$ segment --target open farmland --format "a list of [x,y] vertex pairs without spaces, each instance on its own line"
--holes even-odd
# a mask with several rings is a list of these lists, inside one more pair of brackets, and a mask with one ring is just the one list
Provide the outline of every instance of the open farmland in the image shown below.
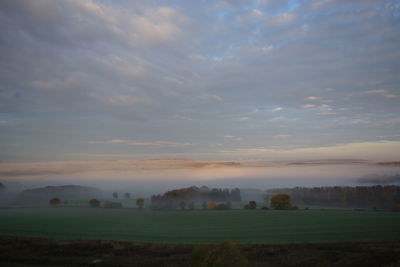
[[364,211],[336,210],[314,210],[280,211],[251,210],[207,211],[200,210],[192,211],[155,211],[151,210],[87,208],[14,208],[14,209],[0,209],[0,235],[32,236],[53,238],[60,241],[79,239],[94,239],[129,240],[142,242],[171,243],[199,243],[231,240],[244,244],[265,243],[263,244],[308,243],[396,240],[400,240],[400,213]]

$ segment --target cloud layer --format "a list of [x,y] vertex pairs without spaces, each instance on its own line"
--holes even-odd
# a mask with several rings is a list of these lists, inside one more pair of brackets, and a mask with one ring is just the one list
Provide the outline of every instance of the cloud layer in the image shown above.
[[[279,1],[192,1],[174,0],[160,4],[152,1],[40,0],[32,1],[0,1],[0,146],[0,160],[45,160],[88,159],[113,155],[143,157],[225,158],[226,154],[218,151],[235,151],[235,157],[242,158],[249,151],[262,148],[266,151],[251,157],[271,157],[270,151],[332,147],[343,144],[382,144],[386,141],[400,142],[399,107],[400,27],[400,2],[387,0]],[[365,149],[365,157],[370,158],[374,151]],[[334,150],[325,157],[339,156]]]

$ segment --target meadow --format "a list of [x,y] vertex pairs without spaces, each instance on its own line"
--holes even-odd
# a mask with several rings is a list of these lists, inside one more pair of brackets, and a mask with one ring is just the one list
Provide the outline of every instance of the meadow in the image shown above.
[[200,210],[188,211],[157,211],[153,210],[88,208],[72,207],[57,207],[55,208],[10,208],[0,209],[0,235],[9,235],[53,238],[59,241],[65,241],[79,239],[86,240],[90,239],[125,240],[141,242],[193,244],[226,240],[231,240],[243,244],[323,243],[334,242],[400,240],[400,213],[344,210],[293,210],[287,211],[265,210],[237,210],[215,211]]

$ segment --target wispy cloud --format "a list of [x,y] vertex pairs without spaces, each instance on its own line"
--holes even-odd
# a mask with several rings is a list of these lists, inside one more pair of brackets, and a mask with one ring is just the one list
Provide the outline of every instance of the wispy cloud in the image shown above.
[[158,147],[182,147],[193,146],[196,145],[188,142],[177,142],[163,141],[143,142],[139,142],[126,140],[118,139],[112,139],[114,140],[100,141],[89,141],[90,144],[123,144],[131,146],[137,146]]
[[319,97],[313,96],[309,96],[304,99],[306,100],[318,100],[321,98]]
[[287,134],[279,134],[271,136],[275,139],[285,139],[291,137],[291,135]]
[[306,109],[310,108],[313,108],[318,107],[316,105],[312,104],[304,104],[300,106],[303,108],[308,108]]
[[372,123],[367,125],[367,127],[382,127],[396,124],[400,124],[400,120],[389,120],[391,121],[387,121],[382,123]]
[[375,90],[370,90],[366,91],[366,94],[371,94],[380,95],[386,98],[390,98],[388,99],[395,98],[400,98],[400,94],[395,94],[383,89],[379,89]]
[[222,137],[225,139],[239,141],[243,139],[240,137],[235,136],[231,135],[226,135]]

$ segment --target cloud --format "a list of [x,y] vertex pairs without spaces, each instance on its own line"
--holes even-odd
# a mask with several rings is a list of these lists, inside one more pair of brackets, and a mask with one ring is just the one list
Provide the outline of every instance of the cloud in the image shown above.
[[242,22],[250,21],[258,19],[262,17],[263,16],[263,12],[261,10],[257,9],[253,9],[245,13],[238,16],[237,17],[238,20]]
[[287,134],[279,134],[271,136],[275,139],[285,139],[291,137],[291,135]]
[[370,90],[366,91],[366,94],[371,94],[380,95],[386,98],[392,99],[393,98],[400,98],[400,94],[395,94],[391,93],[386,90],[382,89],[378,89],[376,90]]
[[[278,159],[287,160],[300,158],[304,160],[309,159],[322,159],[343,158],[344,154],[348,158],[375,160],[386,160],[395,158],[398,156],[398,152],[400,148],[400,142],[392,141],[383,141],[379,142],[360,142],[344,144],[341,144],[333,146],[308,147],[289,149],[276,149],[263,147],[249,148],[243,148],[231,150],[222,150],[218,153],[226,154],[243,158],[249,158],[272,159],[276,160]],[[370,151],[374,151],[374,154],[371,154]]]
[[334,111],[319,111],[314,114],[319,115],[335,115],[338,113]]
[[306,100],[318,100],[321,98],[319,97],[313,96],[309,96],[304,99]]
[[368,124],[367,127],[382,127],[391,125],[400,124],[400,120],[389,120],[391,121],[387,121],[382,123],[376,123]]
[[313,104],[304,104],[300,107],[304,108],[308,108],[306,109],[310,108],[314,108],[317,106]]
[[152,9],[145,12],[144,15],[134,18],[132,24],[134,41],[144,42],[144,44],[172,43],[176,41],[183,33],[179,25],[186,23],[188,19],[183,15],[179,13],[176,9],[169,7],[159,7],[161,8]]
[[222,137],[225,139],[232,140],[238,141],[240,141],[243,139],[240,137],[230,135],[226,135]]
[[[396,39],[400,34],[398,23],[398,7],[392,1],[327,1],[316,6],[314,1],[174,1],[169,2],[145,1],[43,0],[32,1],[0,1],[0,21],[2,28],[0,35],[0,137],[1,143],[20,144],[19,149],[10,147],[0,152],[0,160],[34,160],[61,159],[81,155],[85,159],[98,155],[128,155],[150,157],[168,152],[173,156],[194,158],[227,156],[216,153],[214,144],[224,140],[224,149],[234,149],[240,146],[259,147],[276,145],[277,139],[264,137],[282,133],[297,133],[279,144],[283,148],[330,145],[360,141],[373,142],[399,131],[399,124],[384,124],[388,127],[366,128],[368,124],[379,124],[398,119],[398,73],[400,58]],[[110,145],[90,145],[87,140],[108,140],[110,135],[135,144],[134,149],[126,143]],[[172,140],[183,140],[195,146],[174,146],[161,143]],[[227,133],[233,138],[221,138]]]
[[123,144],[131,146],[135,146],[154,147],[182,147],[193,146],[196,145],[188,142],[177,142],[163,141],[143,142],[139,142],[126,140],[118,139],[111,139],[113,140],[103,141],[89,141],[90,144]]
[[295,19],[296,15],[295,13],[285,13],[271,17],[267,20],[267,23],[273,25],[282,25],[291,23],[294,19]]

